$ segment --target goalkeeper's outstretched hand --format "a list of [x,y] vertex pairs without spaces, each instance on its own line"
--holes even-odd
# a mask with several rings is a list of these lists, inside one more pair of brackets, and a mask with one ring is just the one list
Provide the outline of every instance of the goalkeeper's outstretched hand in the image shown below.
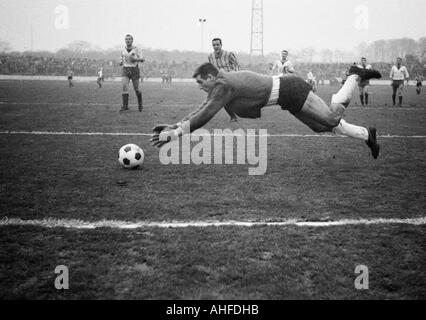
[[[172,140],[173,132],[173,130],[178,126],[174,125],[165,124],[161,124],[156,126],[152,129],[153,133],[150,140],[152,145],[160,148],[161,147]],[[162,139],[160,141],[160,133],[162,137],[167,137],[167,139],[166,140]]]

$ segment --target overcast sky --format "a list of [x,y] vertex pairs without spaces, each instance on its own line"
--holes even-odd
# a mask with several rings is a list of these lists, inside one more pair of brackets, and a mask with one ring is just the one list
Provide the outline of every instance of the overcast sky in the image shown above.
[[[136,43],[153,48],[201,51],[201,28],[198,24],[198,18],[205,18],[203,51],[210,51],[212,38],[218,36],[224,40],[224,49],[249,52],[250,48],[251,6],[253,0],[4,0],[0,0],[0,39],[9,42],[15,50],[27,50],[31,48],[31,28],[34,50],[56,50],[75,40],[85,40],[106,49],[124,43],[124,35],[130,33],[134,35]],[[264,0],[264,52],[279,52],[282,48],[299,49],[304,47],[340,49],[345,50],[351,49],[361,42],[406,37],[417,39],[426,35],[426,0],[292,0]],[[59,5],[64,5],[68,10],[68,29],[64,18],[64,11],[55,11]]]

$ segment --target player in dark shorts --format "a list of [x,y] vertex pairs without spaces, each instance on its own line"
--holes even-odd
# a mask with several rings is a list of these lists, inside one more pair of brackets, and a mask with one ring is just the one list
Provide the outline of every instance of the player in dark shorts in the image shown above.
[[418,76],[415,78],[416,84],[416,91],[417,95],[420,95],[422,86],[423,78],[423,76]]
[[125,36],[126,47],[122,51],[120,64],[123,68],[122,69],[122,82],[123,88],[122,99],[123,103],[120,112],[130,111],[128,106],[129,98],[129,84],[132,80],[133,87],[137,97],[138,101],[138,108],[141,113],[143,107],[142,96],[142,92],[140,88],[139,89],[140,72],[138,63],[142,63],[146,60],[141,57],[139,51],[133,44],[133,38],[130,34]]
[[238,116],[244,118],[260,118],[262,108],[274,105],[280,105],[283,110],[287,110],[316,133],[330,132],[354,138],[366,142],[372,153],[372,156],[377,159],[381,147],[377,144],[375,128],[366,128],[350,124],[343,120],[344,113],[359,82],[382,76],[378,71],[361,69],[356,66],[352,66],[349,71],[349,76],[339,92],[333,95],[331,104],[327,105],[319,96],[312,92],[312,88],[304,79],[294,76],[289,77],[267,76],[248,71],[242,71],[231,73],[219,72],[217,68],[210,63],[204,63],[196,69],[193,76],[201,89],[208,94],[207,99],[200,108],[191,113],[180,122],[173,125],[164,124],[154,127],[151,141],[154,146],[160,147],[172,140],[178,139],[182,135],[192,132],[208,123],[218,111],[226,106]]
[[392,100],[394,107],[396,103],[396,97],[398,94],[399,102],[399,106],[402,107],[404,88],[404,84],[406,80],[407,82],[409,78],[409,74],[408,71],[406,67],[402,65],[402,58],[397,58],[396,63],[391,69],[390,76],[391,81],[392,79],[392,84],[391,84],[393,91],[392,96]]
[[70,67],[67,71],[67,77],[69,85],[69,87],[73,87],[74,85],[72,79],[73,81],[73,72]]

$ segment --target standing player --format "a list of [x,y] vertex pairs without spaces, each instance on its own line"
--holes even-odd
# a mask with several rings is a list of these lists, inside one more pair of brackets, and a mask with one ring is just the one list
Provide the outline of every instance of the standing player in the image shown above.
[[405,81],[409,79],[409,75],[406,67],[402,65],[402,58],[397,58],[396,63],[392,68],[390,73],[390,77],[392,81],[392,86],[393,92],[392,96],[393,106],[395,106],[396,102],[396,96],[398,93],[399,101],[399,107],[401,107],[402,106],[403,96],[404,85]]
[[283,75],[285,76],[295,74],[295,70],[291,61],[288,60],[288,51],[284,49],[281,53],[281,59],[275,62],[272,71],[273,69],[273,75]]
[[139,52],[137,48],[133,44],[133,37],[128,34],[125,38],[126,47],[122,50],[120,65],[123,67],[122,72],[122,80],[123,90],[122,97],[123,105],[119,112],[124,112],[129,110],[128,102],[129,100],[129,84],[131,79],[138,101],[138,108],[141,113],[143,108],[142,97],[142,92],[139,87],[140,73],[138,62],[142,63],[146,60],[141,57]]
[[283,110],[287,110],[303,123],[310,127],[315,132],[331,132],[354,138],[365,142],[371,150],[373,158],[378,158],[380,147],[376,139],[376,129],[362,127],[350,124],[343,120],[343,116],[357,85],[357,81],[382,77],[378,71],[361,69],[356,66],[350,67],[350,75],[341,89],[332,97],[331,104],[327,105],[319,96],[312,92],[312,87],[301,78],[295,76],[285,77],[267,76],[248,71],[243,71],[232,73],[219,72],[216,67],[209,63],[205,63],[197,68],[193,76],[201,89],[208,94],[207,99],[199,108],[174,125],[159,125],[153,128],[154,132],[151,139],[152,145],[160,147],[170,141],[175,140],[183,135],[194,131],[208,123],[220,109],[226,106],[242,118],[260,118],[262,110],[265,106],[280,105]]
[[103,72],[103,68],[101,67],[98,73],[98,76],[97,83],[100,89],[101,87],[102,89],[102,83],[104,80]]
[[317,82],[315,77],[312,72],[312,70],[310,70],[307,75],[307,81],[312,87],[312,91],[315,93],[317,90]]
[[[214,65],[218,70],[228,72],[239,71],[240,67],[236,56],[233,52],[229,52],[222,49],[222,40],[219,38],[214,38],[212,41],[212,46],[214,51],[208,57],[208,61]],[[238,122],[236,115],[225,107],[225,111],[227,112],[230,117],[230,122]]]
[[[360,81],[359,84],[359,91],[361,104],[362,106],[367,105],[368,107],[369,99],[369,95],[368,88],[370,84],[368,79],[367,81]],[[361,64],[357,67],[364,69],[372,69],[372,66],[369,64],[367,64],[367,59],[364,57],[361,58]]]
[[420,95],[421,91],[422,84],[423,80],[423,76],[419,75],[415,77],[416,85],[416,91],[417,95]]
[[233,52],[229,52],[222,49],[222,40],[219,38],[214,38],[212,41],[212,46],[214,51],[208,57],[208,61],[214,65],[218,69],[226,72],[239,71],[240,67],[236,56]]
[[70,88],[74,86],[73,81],[73,75],[74,75],[72,70],[70,66],[69,68],[68,66],[67,75],[69,86]]

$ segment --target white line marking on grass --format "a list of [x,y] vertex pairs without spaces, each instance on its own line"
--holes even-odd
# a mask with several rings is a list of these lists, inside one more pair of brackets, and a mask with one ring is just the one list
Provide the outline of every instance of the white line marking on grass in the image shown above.
[[[41,131],[0,131],[0,134],[7,135],[65,135],[88,136],[151,136],[151,133],[140,133],[108,132],[63,132]],[[275,137],[298,138],[347,138],[346,136],[338,135],[330,135],[325,134],[321,135],[317,134],[268,134],[267,137]],[[426,136],[424,135],[402,136],[404,135],[391,135],[381,135],[377,137],[382,138],[397,138],[418,139],[422,139],[426,138]],[[226,134],[200,134],[202,135],[192,134],[195,136],[229,136]],[[262,135],[246,135],[249,136],[264,136]]]
[[103,228],[122,229],[131,230],[145,228],[190,228],[225,227],[229,226],[236,227],[276,226],[318,227],[354,226],[355,225],[388,225],[393,224],[422,225],[426,225],[426,217],[407,219],[362,219],[358,220],[352,219],[347,219],[335,221],[320,222],[310,221],[300,221],[293,219],[274,222],[244,221],[185,221],[187,222],[171,221],[156,222],[140,221],[135,222],[112,220],[106,220],[90,222],[72,219],[61,219],[49,218],[38,220],[25,220],[17,218],[6,218],[0,219],[0,226],[32,226],[48,228],[92,229]]
[[[34,106],[64,106],[77,107],[82,106],[80,107],[95,106],[118,106],[118,104],[116,103],[97,103],[93,102],[83,103],[61,102],[57,103],[53,102],[8,102],[0,101],[0,105],[11,105]],[[160,102],[155,102],[155,101],[151,104],[155,107],[159,106],[164,107],[197,107],[200,105],[196,104],[167,104]]]
[[[83,106],[81,107],[90,106],[115,106],[118,104],[110,103],[101,103],[91,102],[85,103],[61,102],[57,103],[53,102],[14,102],[0,101],[0,105],[21,105],[38,106],[42,105],[63,106]],[[415,111],[417,110],[422,111],[426,110],[426,107],[421,106],[419,107],[354,107],[349,106],[348,110],[354,109],[355,110],[382,110],[411,111]],[[164,107],[198,107],[200,104],[169,104],[155,101],[151,104],[154,106],[158,105]]]

